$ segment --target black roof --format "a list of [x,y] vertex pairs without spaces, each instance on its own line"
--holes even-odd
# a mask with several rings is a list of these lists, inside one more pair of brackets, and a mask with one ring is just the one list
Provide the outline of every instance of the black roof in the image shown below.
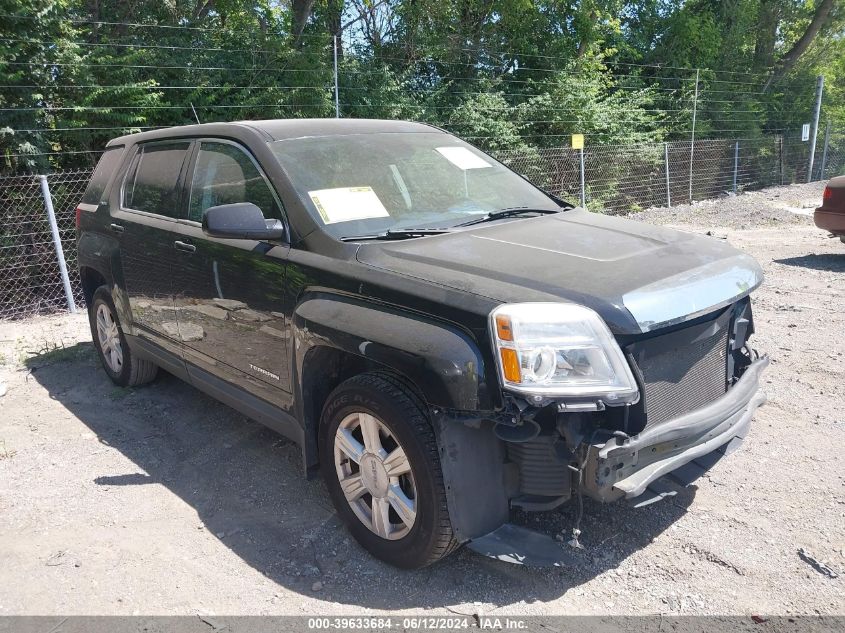
[[268,141],[305,137],[384,133],[402,133],[443,132],[443,130],[427,124],[403,121],[371,119],[346,119],[324,118],[322,119],[281,119],[212,123],[171,127],[123,136],[112,140],[108,145],[176,137],[231,135],[239,129],[245,131],[250,130],[260,133]]

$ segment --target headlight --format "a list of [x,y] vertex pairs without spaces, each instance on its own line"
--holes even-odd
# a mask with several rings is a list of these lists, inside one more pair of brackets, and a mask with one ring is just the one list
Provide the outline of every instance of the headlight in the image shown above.
[[593,311],[580,305],[560,303],[524,303],[503,305],[492,311],[490,327],[496,350],[499,372],[506,389],[521,393],[535,395],[601,398],[608,403],[635,402],[638,397],[638,390],[629,366],[604,321]]

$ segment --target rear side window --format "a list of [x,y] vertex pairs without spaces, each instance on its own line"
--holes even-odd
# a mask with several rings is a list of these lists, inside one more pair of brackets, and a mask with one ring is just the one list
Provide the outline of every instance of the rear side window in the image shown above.
[[141,146],[128,171],[123,193],[123,207],[173,218],[179,217],[179,176],[190,145],[188,141]]
[[124,147],[121,146],[107,148],[100,159],[91,177],[82,199],[82,203],[89,204],[98,205],[102,198],[105,188],[118,165],[122,156]]

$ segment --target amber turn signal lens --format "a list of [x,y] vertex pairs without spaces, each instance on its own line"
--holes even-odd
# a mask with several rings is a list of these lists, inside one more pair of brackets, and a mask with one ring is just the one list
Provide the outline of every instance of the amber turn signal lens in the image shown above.
[[513,334],[510,317],[503,315],[498,315],[495,317],[498,340],[509,341],[513,341]]
[[500,349],[503,372],[506,380],[513,383],[521,383],[521,374],[518,357],[515,350],[507,348]]

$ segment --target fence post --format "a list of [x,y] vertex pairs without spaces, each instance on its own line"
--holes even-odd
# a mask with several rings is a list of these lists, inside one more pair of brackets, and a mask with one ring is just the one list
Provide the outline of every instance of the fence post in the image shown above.
[[779,137],[779,157],[780,185],[783,186],[784,182],[784,137],[782,133]]
[[812,182],[812,176],[814,164],[815,152],[815,148],[817,140],[818,128],[824,85],[824,75],[819,75],[817,79],[817,84],[816,101],[814,109],[812,132],[810,141],[811,143],[809,155],[807,178],[807,183]]
[[665,175],[666,188],[667,208],[671,208],[670,176],[669,159],[669,154],[668,143],[664,143],[664,153]]
[[736,141],[735,146],[734,164],[733,179],[733,193],[736,194],[737,192],[737,178],[739,155],[739,141]]
[[585,186],[585,168],[584,149],[583,146],[580,150],[580,174],[581,196],[581,207],[586,209]]
[[693,112],[691,136],[689,175],[689,202],[693,202],[693,165],[694,153],[695,133],[697,114],[697,103],[699,88],[699,81],[700,69],[696,69],[695,92],[693,107]]
[[39,175],[40,184],[43,198],[51,230],[54,245],[57,257],[64,290],[70,313],[76,313],[76,307],[70,283],[65,259],[57,224],[46,175]]
[[826,127],[825,138],[824,138],[822,159],[821,163],[820,176],[819,180],[825,180],[825,174],[828,151],[830,131],[831,124],[830,123],[830,119],[828,119]]
[[337,37],[337,35],[334,35],[333,40],[333,63],[334,85],[334,94],[335,102],[336,118],[340,118],[339,105],[338,71]]

